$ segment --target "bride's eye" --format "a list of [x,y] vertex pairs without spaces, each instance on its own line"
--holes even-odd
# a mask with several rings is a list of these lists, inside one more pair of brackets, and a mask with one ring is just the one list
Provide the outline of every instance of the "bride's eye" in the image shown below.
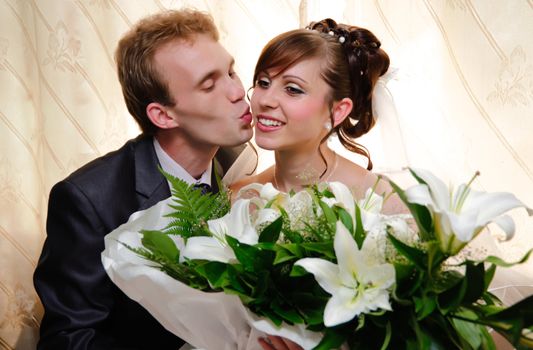
[[270,80],[266,78],[258,78],[255,85],[257,87],[264,88],[268,88],[270,85]]
[[289,95],[297,95],[304,94],[304,91],[299,87],[295,85],[291,84],[290,84],[286,86],[285,89]]

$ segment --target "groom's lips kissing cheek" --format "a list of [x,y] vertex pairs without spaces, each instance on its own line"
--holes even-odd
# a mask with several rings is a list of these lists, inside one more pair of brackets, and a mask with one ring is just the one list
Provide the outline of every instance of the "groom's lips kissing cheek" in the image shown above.
[[239,119],[246,125],[249,126],[251,123],[253,118],[249,108],[248,106],[242,115],[241,115]]
[[270,132],[278,130],[285,125],[285,123],[279,120],[269,116],[265,115],[258,115],[257,118],[257,122],[256,127],[259,131],[264,132]]

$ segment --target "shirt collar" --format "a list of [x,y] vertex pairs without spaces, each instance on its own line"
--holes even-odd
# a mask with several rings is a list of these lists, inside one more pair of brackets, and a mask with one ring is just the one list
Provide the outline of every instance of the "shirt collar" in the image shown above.
[[211,186],[212,162],[210,162],[208,167],[198,180],[192,176],[180,165],[169,156],[163,149],[155,137],[153,137],[153,142],[156,154],[160,164],[163,170],[171,175],[184,181],[191,185],[192,184],[203,183],[207,184]]

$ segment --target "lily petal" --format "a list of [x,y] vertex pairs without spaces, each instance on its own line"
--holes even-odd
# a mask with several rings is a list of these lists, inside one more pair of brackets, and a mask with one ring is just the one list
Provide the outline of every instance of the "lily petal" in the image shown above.
[[438,208],[449,208],[450,204],[450,198],[447,186],[438,178],[428,171],[423,169],[412,169],[416,176],[423,180],[427,185],[429,189],[430,194],[433,201]]
[[458,214],[451,212],[443,212],[442,215],[443,223],[446,227],[449,224],[445,221],[448,221],[452,232],[457,238],[459,240],[463,242],[468,242],[473,239],[476,232],[481,226],[476,224],[477,214],[479,214],[475,211],[469,211]]
[[430,192],[428,187],[424,184],[419,184],[408,188],[404,191],[408,202],[411,203],[434,207]]
[[197,259],[215,261],[226,263],[237,259],[236,258],[232,250],[228,247],[223,245],[217,238],[201,236],[202,237],[192,237],[188,239],[184,248],[182,249],[180,258]]
[[341,281],[339,277],[339,270],[338,266],[326,260],[321,259],[317,258],[305,258],[298,260],[295,264],[302,267],[310,273],[312,273],[319,284],[324,290],[330,294],[334,294],[341,285]]
[[342,207],[353,217],[355,217],[355,205],[354,198],[349,188],[344,184],[340,182],[330,182],[329,186],[337,202],[336,204]]
[[503,215],[491,221],[496,224],[505,232],[505,236],[503,237],[499,237],[501,241],[506,241],[511,239],[514,235],[515,231],[515,223],[513,219],[509,216],[508,215]]
[[364,308],[364,304],[360,302],[360,296],[356,296],[353,289],[341,287],[330,299],[326,305],[324,312],[324,325],[327,327],[331,327],[350,321],[358,314],[362,312]]
[[353,276],[358,274],[358,268],[365,264],[359,260],[363,259],[355,241],[341,221],[337,221],[336,232],[334,240],[334,248],[337,259],[341,281],[349,285],[354,280]]
[[471,208],[477,208],[480,212],[478,217],[477,224],[481,226],[485,225],[493,219],[512,209],[519,207],[524,207],[526,206],[511,193],[498,192],[494,193],[486,193],[472,190],[465,202],[464,206],[464,210],[467,210]]

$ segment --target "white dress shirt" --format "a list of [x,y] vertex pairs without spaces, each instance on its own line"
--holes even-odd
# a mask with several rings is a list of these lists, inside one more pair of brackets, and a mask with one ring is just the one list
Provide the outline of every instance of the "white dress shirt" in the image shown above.
[[168,173],[175,177],[180,179],[190,184],[196,184],[203,183],[211,186],[212,161],[210,162],[208,167],[205,172],[201,175],[199,179],[196,179],[191,175],[180,165],[169,156],[163,149],[155,137],[154,136],[153,142],[156,154],[160,164],[163,170]]

